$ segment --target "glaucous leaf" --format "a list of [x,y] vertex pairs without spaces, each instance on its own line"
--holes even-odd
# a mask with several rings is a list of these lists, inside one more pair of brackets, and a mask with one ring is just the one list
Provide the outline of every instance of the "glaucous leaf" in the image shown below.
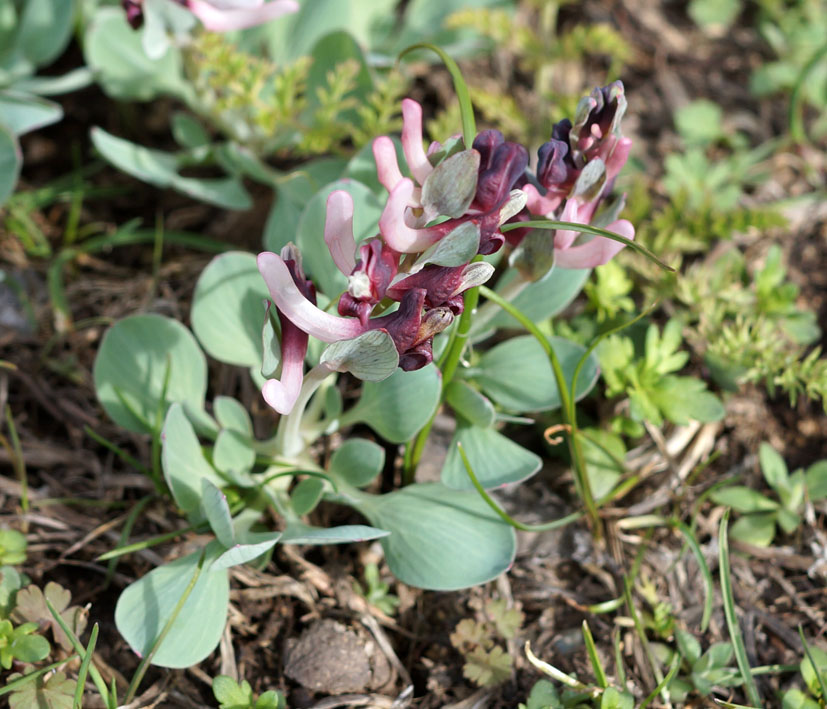
[[237,476],[242,476],[251,470],[255,462],[256,454],[249,436],[232,429],[223,429],[218,433],[213,451],[213,465],[220,471],[235,480]]
[[235,544],[225,551],[211,564],[210,571],[217,571],[252,561],[268,551],[278,543],[282,536],[280,532],[273,533],[249,533],[244,543]]
[[516,537],[513,529],[497,517],[476,492],[464,492],[450,489],[439,483],[411,484],[398,491],[379,496],[362,494],[353,505],[375,525],[389,531],[390,535],[381,540],[390,569],[399,580],[411,586],[433,590],[456,590],[488,582],[510,567],[516,552]]
[[62,107],[57,103],[36,96],[13,90],[2,90],[0,94],[0,120],[5,127],[18,136],[59,121],[63,116]]
[[[206,359],[192,334],[180,322],[155,314],[130,316],[114,324],[104,335],[94,364],[93,375],[97,396],[110,418],[123,428],[138,433],[154,432],[161,424],[157,419],[159,411],[163,417],[168,405],[174,402],[180,402],[197,411],[203,409],[207,382]],[[160,402],[168,372],[164,403]]]
[[202,478],[219,488],[224,482],[204,457],[200,444],[191,424],[179,404],[173,404],[170,408],[165,420],[162,435],[162,465],[164,476],[175,501],[191,521],[201,521],[203,517],[201,504]]
[[252,201],[240,179],[235,176],[208,178],[187,177],[180,174],[180,170],[188,165],[190,161],[186,155],[173,153],[147,148],[110,134],[98,127],[91,129],[91,139],[98,152],[110,163],[127,174],[157,187],[174,189],[189,197],[226,209],[241,210],[250,208]]
[[364,438],[350,438],[335,450],[331,457],[327,472],[335,479],[339,478],[348,484],[358,488],[367,486],[383,469],[385,461],[385,450],[377,444]]
[[119,7],[102,7],[97,9],[86,30],[83,44],[86,62],[93,71],[99,84],[110,97],[123,100],[149,100],[160,94],[168,94],[186,99],[191,90],[184,78],[180,51],[171,49],[158,59],[149,59],[142,45],[140,33],[134,31],[127,23],[124,11]]
[[439,403],[441,383],[439,373],[435,366],[429,366],[408,373],[398,368],[390,378],[380,382],[366,382],[363,387],[362,395],[356,405],[344,414],[341,420],[343,425],[347,423],[364,422],[388,441],[394,443],[403,443],[409,440],[421,429],[434,413]]
[[202,503],[205,516],[213,532],[220,543],[227,548],[235,545],[235,537],[232,518],[226,496],[221,490],[207,478],[201,478],[201,487]]
[[[553,410],[560,407],[560,399],[556,381],[546,353],[533,336],[525,335],[510,339],[495,346],[482,355],[474,377],[486,395],[505,408],[517,412]],[[550,341],[560,362],[568,387],[571,382],[576,365],[585,351],[583,347],[562,337],[551,337]],[[591,353],[578,376],[577,401],[589,393],[596,382],[599,370],[596,356]]]
[[317,477],[307,477],[299,482],[293,490],[290,496],[291,504],[296,515],[302,516],[312,511],[318,504],[321,499],[324,488],[324,482]]
[[442,483],[450,488],[458,490],[475,490],[458,451],[457,444],[461,443],[475,475],[483,486],[488,489],[522,481],[532,476],[540,469],[542,462],[538,456],[509,439],[492,428],[486,428],[460,423],[451,442],[441,474]]
[[[215,542],[208,546],[203,567],[196,583],[152,660],[152,664],[163,667],[183,668],[198,664],[217,647],[226,622],[229,588],[228,573],[223,570],[213,570],[210,565],[220,554],[221,546]],[[177,560],[156,568],[128,586],[119,597],[115,611],[115,622],[119,631],[135,653],[142,657],[148,653],[171,616],[197,570],[200,552],[196,552]]]
[[213,401],[213,409],[217,420],[221,427],[226,429],[230,429],[242,434],[249,436],[253,436],[253,428],[249,413],[239,401],[231,397],[218,395]]
[[[509,300],[533,322],[539,322],[557,314],[566,308],[579,294],[588,278],[591,271],[587,269],[566,269],[554,267],[545,278],[528,285],[514,298]],[[501,311],[490,322],[485,328],[520,328],[519,323],[506,313]],[[517,269],[508,269],[498,281],[496,291],[502,295],[505,289],[518,275]]]
[[298,520],[289,520],[281,540],[282,544],[321,545],[351,543],[371,540],[387,536],[390,532],[364,525],[346,525],[335,527],[321,528],[308,525]]
[[216,256],[201,273],[195,287],[191,312],[191,320],[194,332],[209,355],[222,362],[247,367],[260,366],[262,361],[262,326],[265,315],[264,304],[269,297],[267,288],[257,268],[255,255],[245,252],[233,251]]
[[455,378],[448,386],[446,392],[446,401],[457,414],[474,425],[485,428],[493,425],[496,415],[495,410],[490,400],[464,381]]

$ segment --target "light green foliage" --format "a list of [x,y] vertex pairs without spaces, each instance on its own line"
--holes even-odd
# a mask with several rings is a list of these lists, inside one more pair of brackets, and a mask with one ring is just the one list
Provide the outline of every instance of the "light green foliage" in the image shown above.
[[[656,325],[652,324],[647,328],[644,341],[637,349],[632,337],[622,334],[610,335],[597,347],[608,396],[627,396],[629,401],[629,416],[634,423],[646,421],[659,426],[665,418],[681,425],[692,419],[703,421],[718,421],[724,414],[723,406],[717,398],[706,389],[706,384],[698,379],[672,374],[683,368],[689,358],[689,354],[679,349],[682,343],[682,328],[679,320],[673,319],[667,323],[661,335]],[[641,429],[633,427],[629,432]]]
[[[395,129],[400,123],[397,117],[399,100],[407,84],[398,72],[393,72],[374,83],[357,48],[338,55],[347,57],[337,61],[329,61],[326,53],[314,51],[313,56],[302,56],[280,67],[265,58],[244,52],[218,33],[203,33],[193,44],[186,58],[186,69],[197,96],[196,108],[210,118],[225,134],[261,155],[290,147],[302,154],[321,154],[339,150],[344,141],[352,139],[357,147],[369,141],[375,135]],[[321,40],[319,46],[335,34]]]
[[5,565],[18,565],[23,563],[26,558],[27,541],[25,536],[17,530],[4,529],[0,531],[0,566]]
[[[777,58],[760,66],[754,71],[750,81],[750,88],[758,97],[781,91],[788,91],[792,89],[805,66],[824,45],[827,34],[827,4],[822,0],[796,0],[790,3],[779,0],[762,0],[758,3],[761,8],[758,25],[759,32],[772,49]],[[816,108],[827,107],[827,59],[823,58],[813,68],[803,86],[803,97]]]
[[819,501],[827,498],[827,461],[816,462],[806,470],[799,469],[790,474],[782,457],[765,441],[761,444],[759,458],[763,477],[774,494],[775,499],[743,485],[726,486],[712,493],[712,500],[719,504],[727,505],[743,515],[730,529],[730,537],[758,546],[770,546],[775,536],[777,526],[786,534],[792,534],[798,528],[806,500]]
[[[727,687],[738,686],[743,682],[737,668],[732,666],[734,651],[730,642],[713,643],[703,654],[700,642],[689,632],[679,629],[675,633],[678,649],[683,658],[679,674],[670,682],[669,689],[671,700],[683,703],[691,693],[695,692],[702,696],[710,696],[714,687]],[[652,648],[659,654],[662,661],[671,662],[673,651],[665,646],[657,645]]]
[[28,663],[38,662],[48,656],[51,648],[48,641],[41,636],[32,634],[38,629],[38,624],[34,622],[28,622],[15,627],[8,619],[0,621],[0,665],[5,669],[10,669],[13,660]]
[[[10,709],[30,709],[34,707],[41,709],[72,709],[76,685],[75,681],[68,679],[63,671],[49,675],[37,677],[34,681],[27,682],[19,689],[11,694],[9,702]],[[10,682],[22,676],[16,673],[8,677]]]
[[525,704],[519,704],[518,709],[557,709],[562,706],[559,694],[553,684],[547,680],[539,680],[534,685]]
[[17,570],[10,566],[2,566],[0,569],[0,619],[8,617],[14,606],[17,592],[24,585],[24,579]]
[[238,683],[226,675],[219,675],[213,679],[212,689],[216,700],[220,702],[219,709],[286,709],[286,701],[280,693],[273,690],[265,692],[255,699],[250,684],[245,679]]
[[634,287],[633,281],[627,276],[624,268],[614,260],[594,269],[595,279],[588,281],[584,287],[584,292],[587,296],[591,307],[594,311],[598,322],[612,320],[622,312],[633,312],[635,308],[635,303],[629,295]]
[[703,354],[718,384],[728,388],[747,383],[763,383],[772,395],[779,389],[788,395],[793,405],[799,396],[822,400],[827,407],[827,360],[821,357],[820,347],[808,351],[808,345],[820,335],[814,312],[797,307],[799,288],[787,280],[779,246],[772,246],[763,265],[749,279],[745,261],[738,251],[732,250],[713,261],[694,266],[676,283],[675,298],[686,307],[685,316],[689,325],[688,338]]
[[368,603],[378,609],[386,615],[391,616],[395,614],[396,609],[400,602],[398,597],[389,593],[389,585],[380,578],[378,566],[374,563],[370,563],[365,566],[364,571],[365,586],[363,587],[357,583],[354,584],[354,589],[358,594],[363,596]]
[[494,686],[507,680],[511,676],[512,658],[497,641],[513,639],[525,618],[518,608],[510,608],[504,599],[489,599],[484,606],[483,612],[475,619],[468,618],[461,621],[450,636],[451,643],[466,659],[463,669],[464,676],[481,687]]
[[[562,116],[572,113],[585,86],[572,85],[572,67],[578,67],[589,57],[608,57],[610,61],[607,77],[616,77],[632,54],[632,48],[619,32],[608,24],[580,24],[560,33],[557,27],[557,3],[541,3],[527,12],[515,13],[504,8],[463,8],[451,14],[445,21],[445,27],[454,30],[472,30],[514,58],[520,70],[530,76],[536,103],[528,110],[507,93],[483,87],[470,87],[472,101],[486,121],[496,126],[511,138],[531,145],[548,140],[547,127]],[[457,125],[458,105],[452,104],[428,124],[428,129],[434,136],[450,134],[450,126]]]

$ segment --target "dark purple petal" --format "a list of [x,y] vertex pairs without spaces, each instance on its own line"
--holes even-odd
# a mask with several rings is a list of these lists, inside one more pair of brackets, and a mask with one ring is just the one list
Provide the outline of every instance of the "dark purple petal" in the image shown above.
[[494,209],[498,209],[508,197],[516,182],[523,174],[528,166],[529,158],[528,151],[521,145],[511,142],[506,142],[497,146],[490,157],[487,168],[481,171],[478,178],[476,195],[472,206],[481,211],[487,212]]
[[473,142],[472,148],[479,152],[481,157],[480,166],[481,172],[490,166],[492,157],[496,148],[505,142],[504,138],[501,132],[497,130],[485,130],[477,135]]
[[450,298],[456,294],[458,288],[461,284],[464,266],[452,267],[445,267],[429,265],[418,272],[403,279],[387,290],[387,295],[395,300],[401,300],[405,293],[412,289],[422,289],[426,292],[425,305],[430,308],[441,306]]
[[139,29],[143,22],[143,17],[142,0],[121,0],[121,3],[126,14],[127,21],[133,29]]
[[541,185],[547,189],[554,189],[566,182],[570,171],[565,159],[569,152],[569,147],[567,143],[556,139],[551,139],[539,148],[538,155],[537,178]]
[[418,341],[418,335],[422,321],[422,312],[426,295],[425,289],[411,289],[405,293],[397,310],[392,313],[370,320],[369,325],[371,330],[381,328],[387,330],[391,336],[400,354],[414,346]]
[[365,325],[374,305],[381,301],[385,296],[387,289],[397,272],[399,255],[379,238],[373,238],[359,245],[359,258],[353,271],[350,275],[348,289],[339,300],[338,311],[342,316],[357,316]]
[[414,371],[422,368],[429,364],[433,361],[433,349],[432,351],[433,340],[431,339],[421,343],[400,355],[399,362],[399,367],[404,371]]

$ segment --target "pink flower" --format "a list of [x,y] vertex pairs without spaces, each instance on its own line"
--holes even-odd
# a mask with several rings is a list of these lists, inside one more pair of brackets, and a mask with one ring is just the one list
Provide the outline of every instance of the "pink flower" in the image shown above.
[[[287,14],[298,12],[299,6],[296,0],[273,0],[269,2],[262,0],[168,0],[183,6],[199,19],[206,29],[219,32],[244,29],[265,23]],[[120,0],[125,10],[129,24],[136,30],[143,22],[143,0]]]

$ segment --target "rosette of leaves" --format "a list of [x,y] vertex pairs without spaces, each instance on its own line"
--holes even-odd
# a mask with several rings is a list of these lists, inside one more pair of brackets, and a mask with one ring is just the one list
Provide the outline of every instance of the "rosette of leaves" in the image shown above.
[[778,529],[788,535],[794,533],[801,523],[806,499],[815,502],[827,499],[827,461],[819,461],[805,469],[799,469],[790,473],[782,457],[768,443],[764,442],[760,445],[759,458],[762,476],[774,495],[770,497],[750,487],[742,485],[730,485],[712,492],[711,499],[718,504],[729,506],[742,516],[730,527],[730,536],[734,539],[764,547],[771,545]]
[[687,424],[691,419],[705,422],[721,420],[725,411],[719,399],[709,391],[702,380],[688,376],[679,376],[673,373],[681,370],[689,360],[689,353],[679,349],[682,343],[682,324],[676,319],[671,319],[661,333],[655,324],[649,324],[642,339],[623,334],[611,335],[602,341],[597,349],[608,396],[624,396],[628,398],[628,419],[616,419],[616,426],[630,435],[642,435],[644,420],[658,427],[666,419],[678,424]]
[[63,113],[61,106],[45,97],[75,90],[88,84],[91,78],[87,70],[79,69],[59,77],[38,77],[35,72],[51,63],[62,54],[70,39],[77,4],[72,0],[56,3],[51,0],[6,0],[0,4],[0,122],[0,204],[4,203],[14,190],[22,165],[22,158],[18,138],[29,132],[61,120]]

